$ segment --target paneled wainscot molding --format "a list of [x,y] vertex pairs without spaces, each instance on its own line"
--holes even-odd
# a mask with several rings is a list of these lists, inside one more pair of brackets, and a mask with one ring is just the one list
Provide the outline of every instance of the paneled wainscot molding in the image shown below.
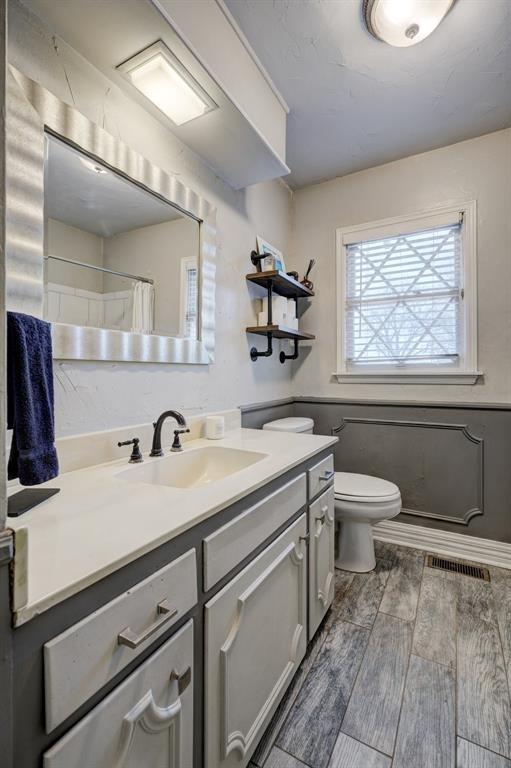
[[[418,442],[412,435],[393,447],[393,452],[397,457],[395,464],[400,466],[403,476],[399,478],[399,468],[392,472],[387,471],[382,475],[393,479],[401,489],[403,500],[402,513],[418,517],[427,518],[467,526],[472,518],[484,514],[484,442],[482,438],[472,434],[466,425],[451,423],[439,423],[401,420],[343,417],[340,424],[330,431],[345,441],[354,428],[383,427],[387,429],[386,437],[389,438],[389,429],[418,430],[446,430],[457,434],[462,441],[458,447],[453,441],[446,447],[441,466],[445,473],[454,480],[463,471],[464,482],[458,493],[454,494],[449,501],[450,514],[443,513],[434,507],[439,501],[431,498],[432,508],[420,509],[413,504],[413,494],[411,489],[419,485],[422,499],[428,501],[428,478],[424,476],[424,464],[429,464],[439,472],[438,442],[423,438]],[[355,456],[363,449],[367,454],[374,442],[361,445],[363,439],[350,434],[350,454]]]

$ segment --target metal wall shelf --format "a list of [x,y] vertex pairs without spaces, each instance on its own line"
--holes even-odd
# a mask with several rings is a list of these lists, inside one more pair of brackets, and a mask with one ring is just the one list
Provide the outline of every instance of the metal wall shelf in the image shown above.
[[280,325],[273,325],[247,327],[245,332],[266,336],[270,332],[275,338],[284,339],[309,340],[315,339],[314,335]]
[[266,288],[271,284],[274,293],[289,298],[305,298],[314,296],[314,292],[304,286],[292,277],[281,271],[267,271],[265,272],[258,272],[249,274],[245,277],[249,281]]
[[260,357],[270,357],[273,353],[273,338],[294,340],[294,354],[288,355],[281,351],[279,358],[281,363],[291,359],[298,359],[298,344],[300,340],[315,340],[315,335],[277,324],[272,323],[272,297],[273,293],[293,299],[297,302],[299,298],[310,298],[314,296],[314,292],[303,285],[293,277],[281,271],[266,271],[253,273],[246,275],[247,281],[254,283],[266,289],[268,298],[268,309],[267,324],[263,326],[251,326],[246,328],[246,332],[267,337],[267,349],[259,352],[256,347],[251,347],[250,354],[252,361],[256,361]]

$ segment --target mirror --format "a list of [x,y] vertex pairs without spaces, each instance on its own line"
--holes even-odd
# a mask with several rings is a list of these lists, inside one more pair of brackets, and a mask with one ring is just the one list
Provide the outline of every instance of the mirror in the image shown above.
[[8,275],[6,289],[9,308],[51,320],[54,359],[116,362],[207,365],[215,360],[215,284],[217,247],[216,208],[174,174],[161,168],[33,80],[11,67],[8,75],[10,118],[8,150],[9,168],[15,169],[9,180]]
[[50,134],[45,133],[44,185],[44,318],[53,323],[196,340],[199,336],[198,310],[199,306],[200,225],[198,221],[128,178]]

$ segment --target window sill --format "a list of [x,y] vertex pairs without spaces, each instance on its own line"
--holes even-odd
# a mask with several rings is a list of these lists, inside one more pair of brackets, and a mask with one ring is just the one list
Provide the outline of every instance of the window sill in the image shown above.
[[339,383],[344,384],[348,383],[357,384],[432,384],[455,385],[474,385],[483,376],[482,372],[474,371],[451,371],[449,372],[418,372],[396,373],[357,373],[353,372],[333,373],[333,378]]

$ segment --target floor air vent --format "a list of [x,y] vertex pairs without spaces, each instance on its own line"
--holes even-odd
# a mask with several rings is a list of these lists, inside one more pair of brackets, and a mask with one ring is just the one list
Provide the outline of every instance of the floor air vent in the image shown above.
[[488,569],[480,566],[458,562],[453,560],[446,559],[429,553],[426,557],[426,565],[429,567],[466,575],[475,578],[490,582],[490,577]]

